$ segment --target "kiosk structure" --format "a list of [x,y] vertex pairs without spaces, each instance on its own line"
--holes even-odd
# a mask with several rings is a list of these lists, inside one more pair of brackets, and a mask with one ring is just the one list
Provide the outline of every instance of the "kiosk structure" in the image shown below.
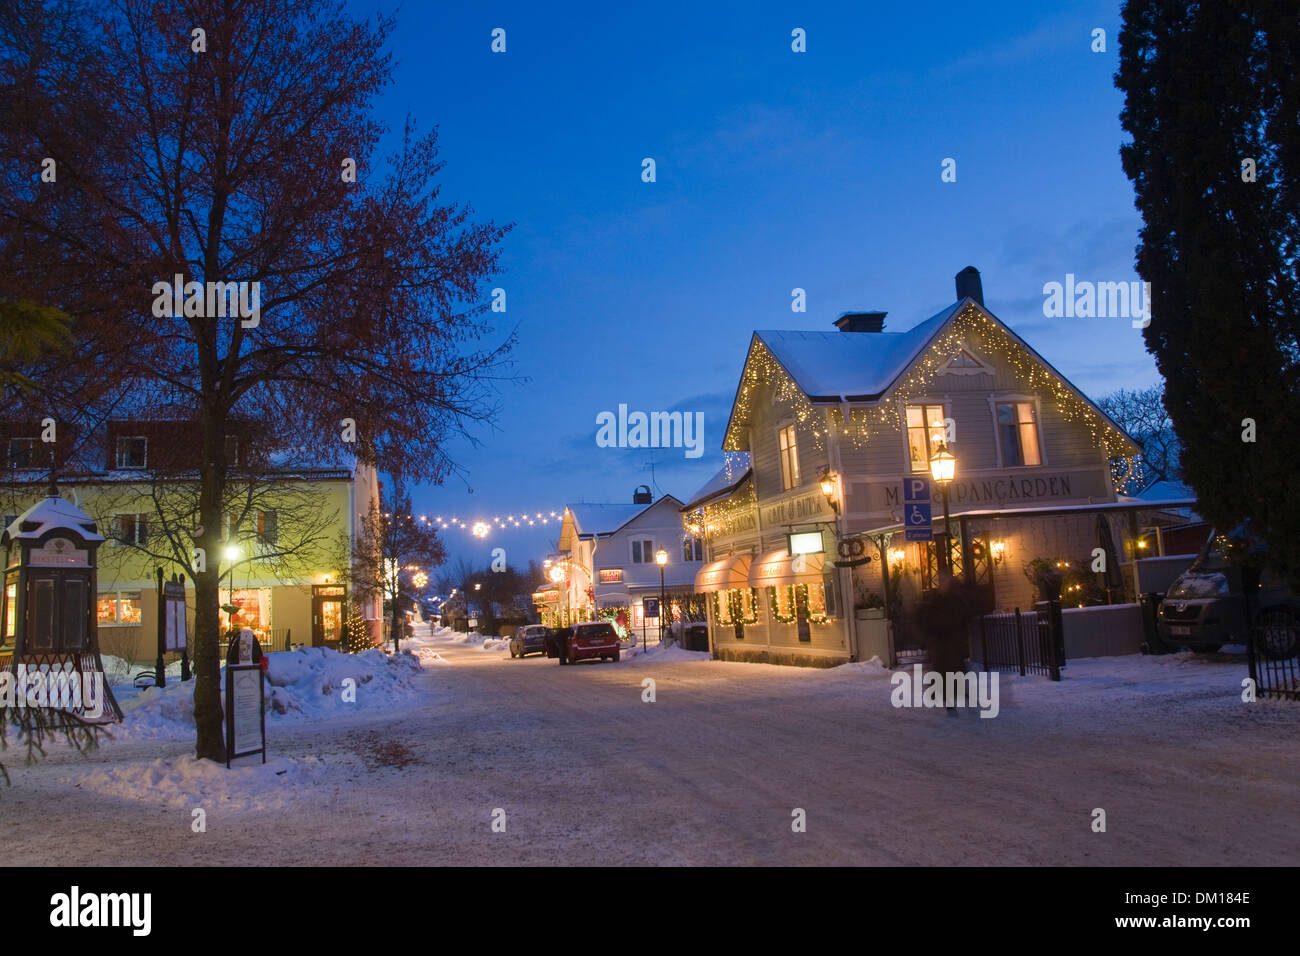
[[60,701],[60,708],[83,720],[94,723],[121,722],[122,713],[105,678],[99,646],[95,603],[97,552],[104,540],[90,516],[51,489],[51,494],[24,512],[0,533],[0,548],[4,556],[4,587],[0,595],[0,662],[13,672],[19,687],[29,675],[40,674],[39,682],[45,686],[84,687],[87,681],[95,681],[95,711],[86,707],[88,694],[77,693]]

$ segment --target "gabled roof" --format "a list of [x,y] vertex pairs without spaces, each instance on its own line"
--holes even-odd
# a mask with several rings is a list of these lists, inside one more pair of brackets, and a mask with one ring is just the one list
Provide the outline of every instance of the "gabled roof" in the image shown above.
[[[903,333],[853,332],[756,331],[752,337],[745,367],[761,343],[812,403],[868,403],[880,400],[928,349],[950,323],[968,308],[976,309],[1072,391],[1137,450],[1137,443],[1110,417],[986,307],[967,296]],[[736,407],[746,377],[743,370],[724,435],[724,451],[735,421]]]
[[672,495],[666,495],[648,504],[638,503],[589,504],[585,503],[566,505],[567,510],[573,515],[578,538],[607,537],[615,534],[642,514],[664,501],[672,501],[680,510],[681,502]]
[[957,302],[905,332],[779,331],[766,330],[753,333],[812,401],[869,401],[879,397],[928,345],[930,341],[964,303]]
[[688,503],[681,507],[682,512],[692,511],[715,499],[728,496],[743,484],[752,474],[748,453],[737,453],[738,464],[725,465],[691,496]]

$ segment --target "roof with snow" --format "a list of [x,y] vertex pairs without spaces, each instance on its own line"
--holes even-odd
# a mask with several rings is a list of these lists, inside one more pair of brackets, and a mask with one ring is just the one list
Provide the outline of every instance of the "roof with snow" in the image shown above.
[[[905,332],[783,331],[754,331],[746,361],[747,370],[757,343],[761,343],[812,403],[869,403],[879,401],[924,353],[951,322],[968,308],[976,309],[1090,407],[1136,450],[1137,446],[1125,430],[981,303],[967,295]],[[741,451],[744,443],[735,437],[734,428],[744,423],[737,418],[738,403],[747,373],[743,370],[724,435],[723,450]]]
[[693,510],[713,499],[728,495],[741,485],[751,474],[749,453],[735,453],[736,462],[725,465],[691,496],[688,503],[682,507],[683,512]]
[[95,521],[83,510],[60,496],[48,496],[30,507],[13,521],[4,531],[5,540],[28,539],[38,539],[51,532],[71,531],[86,541],[105,541],[103,537],[97,533]]
[[570,504],[565,507],[572,514],[579,537],[588,538],[595,536],[609,536],[614,534],[640,515],[666,499],[675,502],[680,509],[681,502],[672,495],[665,495],[651,503]]
[[944,324],[964,303],[957,302],[905,332],[846,333],[839,331],[788,331],[762,330],[754,333],[810,399],[859,401],[872,399],[881,395],[921,352]]

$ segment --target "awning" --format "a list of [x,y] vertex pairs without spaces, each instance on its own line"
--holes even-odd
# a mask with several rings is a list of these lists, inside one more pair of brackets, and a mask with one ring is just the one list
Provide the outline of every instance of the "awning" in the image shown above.
[[747,587],[752,554],[747,553],[732,555],[707,565],[698,572],[695,578],[695,591],[699,593],[708,593],[724,590]]
[[821,554],[798,555],[792,558],[784,548],[767,554],[752,563],[748,576],[748,585],[752,587],[762,587],[781,586],[818,581],[822,579],[825,556]]

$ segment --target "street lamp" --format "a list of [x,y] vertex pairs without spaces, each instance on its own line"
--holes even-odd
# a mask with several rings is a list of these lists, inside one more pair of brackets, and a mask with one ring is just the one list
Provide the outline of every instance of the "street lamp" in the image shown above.
[[228,589],[228,604],[222,607],[228,613],[228,629],[233,629],[233,613],[239,609],[233,602],[233,571],[235,563],[239,561],[241,554],[240,549],[234,545],[227,545],[224,550],[223,555],[228,565],[229,584]]
[[[564,581],[565,575],[563,565],[556,563],[551,566],[549,573],[551,580],[558,585]],[[568,607],[568,590],[566,586],[565,591],[565,606],[564,617],[557,623],[562,627],[567,625]]]
[[836,481],[836,475],[827,468],[823,468],[819,481],[820,490],[836,515],[839,515],[839,502],[835,499]]
[[[668,561],[668,554],[665,549],[661,548],[655,553],[655,562],[659,566],[661,578],[661,592],[659,608],[660,640],[660,644],[663,645],[664,624],[663,619],[665,611],[665,595],[664,572],[665,567]],[[645,649],[643,645],[643,653]]]
[[945,443],[941,443],[937,451],[930,459],[930,469],[933,480],[940,485],[943,495],[944,519],[944,544],[939,566],[941,572],[951,573],[951,544],[949,506],[949,487],[955,475],[955,457],[948,451]]

